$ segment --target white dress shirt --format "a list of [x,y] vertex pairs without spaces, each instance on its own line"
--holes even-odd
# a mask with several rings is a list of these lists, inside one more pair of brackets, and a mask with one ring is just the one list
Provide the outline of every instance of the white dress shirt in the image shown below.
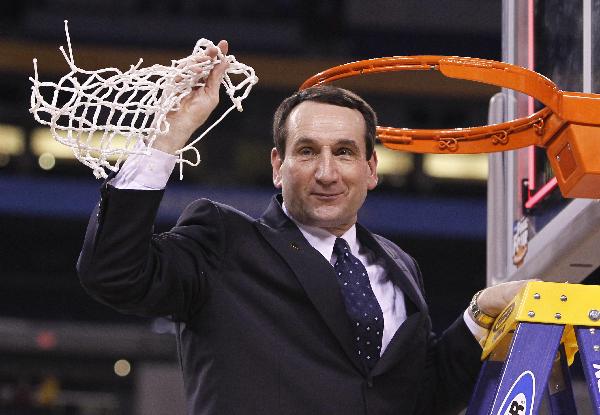
[[[352,226],[342,237],[347,241],[353,255],[360,259],[367,271],[373,291],[382,309],[384,320],[384,329],[381,352],[383,353],[396,331],[406,319],[406,308],[403,292],[389,280],[382,264],[382,259],[378,260],[373,253],[361,246],[356,237],[356,227]],[[122,189],[149,190],[160,190],[166,187],[169,178],[177,162],[177,156],[151,148],[149,155],[130,155],[110,183],[114,187]],[[297,222],[288,213],[284,203],[283,210],[293,220],[309,243],[328,261],[333,265],[336,259],[333,253],[333,247],[336,236],[323,229],[304,225]],[[465,309],[463,318],[467,326],[477,341],[481,342],[487,335],[489,331],[476,324]]]

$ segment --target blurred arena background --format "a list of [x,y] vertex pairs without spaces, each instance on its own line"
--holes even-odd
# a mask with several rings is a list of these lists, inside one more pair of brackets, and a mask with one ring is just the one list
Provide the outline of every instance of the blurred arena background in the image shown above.
[[[502,3],[496,0],[455,0],[451,2],[408,0],[201,0],[89,0],[5,0],[0,9],[0,414],[72,414],[101,415],[182,413],[181,383],[170,322],[123,316],[93,301],[80,287],[74,268],[90,212],[97,201],[100,182],[63,147],[53,141],[48,130],[37,125],[28,111],[33,58],[37,56],[41,80],[56,80],[69,70],[57,47],[66,45],[63,20],[68,19],[76,65],[89,70],[112,66],[125,69],[143,56],[146,66],[187,56],[199,37],[230,40],[230,53],[255,69],[260,81],[244,104],[244,113],[232,113],[198,145],[204,162],[196,169],[186,169],[183,183],[173,177],[159,215],[157,231],[170,228],[184,206],[197,197],[207,197],[237,206],[253,216],[259,216],[273,193],[269,161],[271,116],[278,103],[315,72],[353,60],[392,55],[431,54],[468,56],[500,60]],[[379,150],[381,182],[362,211],[362,221],[373,230],[393,240],[418,259],[424,274],[435,327],[440,331],[464,309],[474,291],[486,285],[486,197],[487,155],[446,156],[402,154]],[[487,124],[488,101],[497,90],[491,87],[444,79],[434,74],[404,73],[358,79],[346,84],[365,97],[379,114],[381,124],[417,128],[461,127]]]

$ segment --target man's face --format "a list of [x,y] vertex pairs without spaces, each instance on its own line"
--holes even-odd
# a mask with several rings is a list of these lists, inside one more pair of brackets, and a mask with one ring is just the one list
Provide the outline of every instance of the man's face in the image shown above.
[[366,160],[365,123],[361,113],[357,110],[339,106],[309,101],[304,101],[292,110],[286,122],[287,134],[285,155],[283,159],[276,149],[272,149],[271,158],[273,170],[273,180],[275,187],[281,189],[286,207],[291,216],[302,224],[323,228],[338,236],[342,234],[356,222],[357,212],[364,202],[368,191],[375,187],[378,179],[376,174],[377,158],[375,152],[369,160]]

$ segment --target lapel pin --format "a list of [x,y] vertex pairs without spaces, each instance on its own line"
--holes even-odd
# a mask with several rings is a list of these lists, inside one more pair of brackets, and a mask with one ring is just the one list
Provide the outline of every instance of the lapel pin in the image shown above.
[[295,242],[291,242],[290,246],[296,250],[300,250],[300,248]]

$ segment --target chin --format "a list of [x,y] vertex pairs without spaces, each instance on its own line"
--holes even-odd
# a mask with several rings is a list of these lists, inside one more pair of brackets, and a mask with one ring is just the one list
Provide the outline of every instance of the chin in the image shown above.
[[338,211],[333,212],[321,212],[317,214],[309,216],[313,226],[315,226],[322,228],[331,228],[338,227],[342,225],[351,222],[346,218],[341,216]]
[[332,222],[340,221],[341,213],[341,209],[334,207],[319,207],[314,209],[311,216],[316,220],[324,221],[329,222],[334,221]]

